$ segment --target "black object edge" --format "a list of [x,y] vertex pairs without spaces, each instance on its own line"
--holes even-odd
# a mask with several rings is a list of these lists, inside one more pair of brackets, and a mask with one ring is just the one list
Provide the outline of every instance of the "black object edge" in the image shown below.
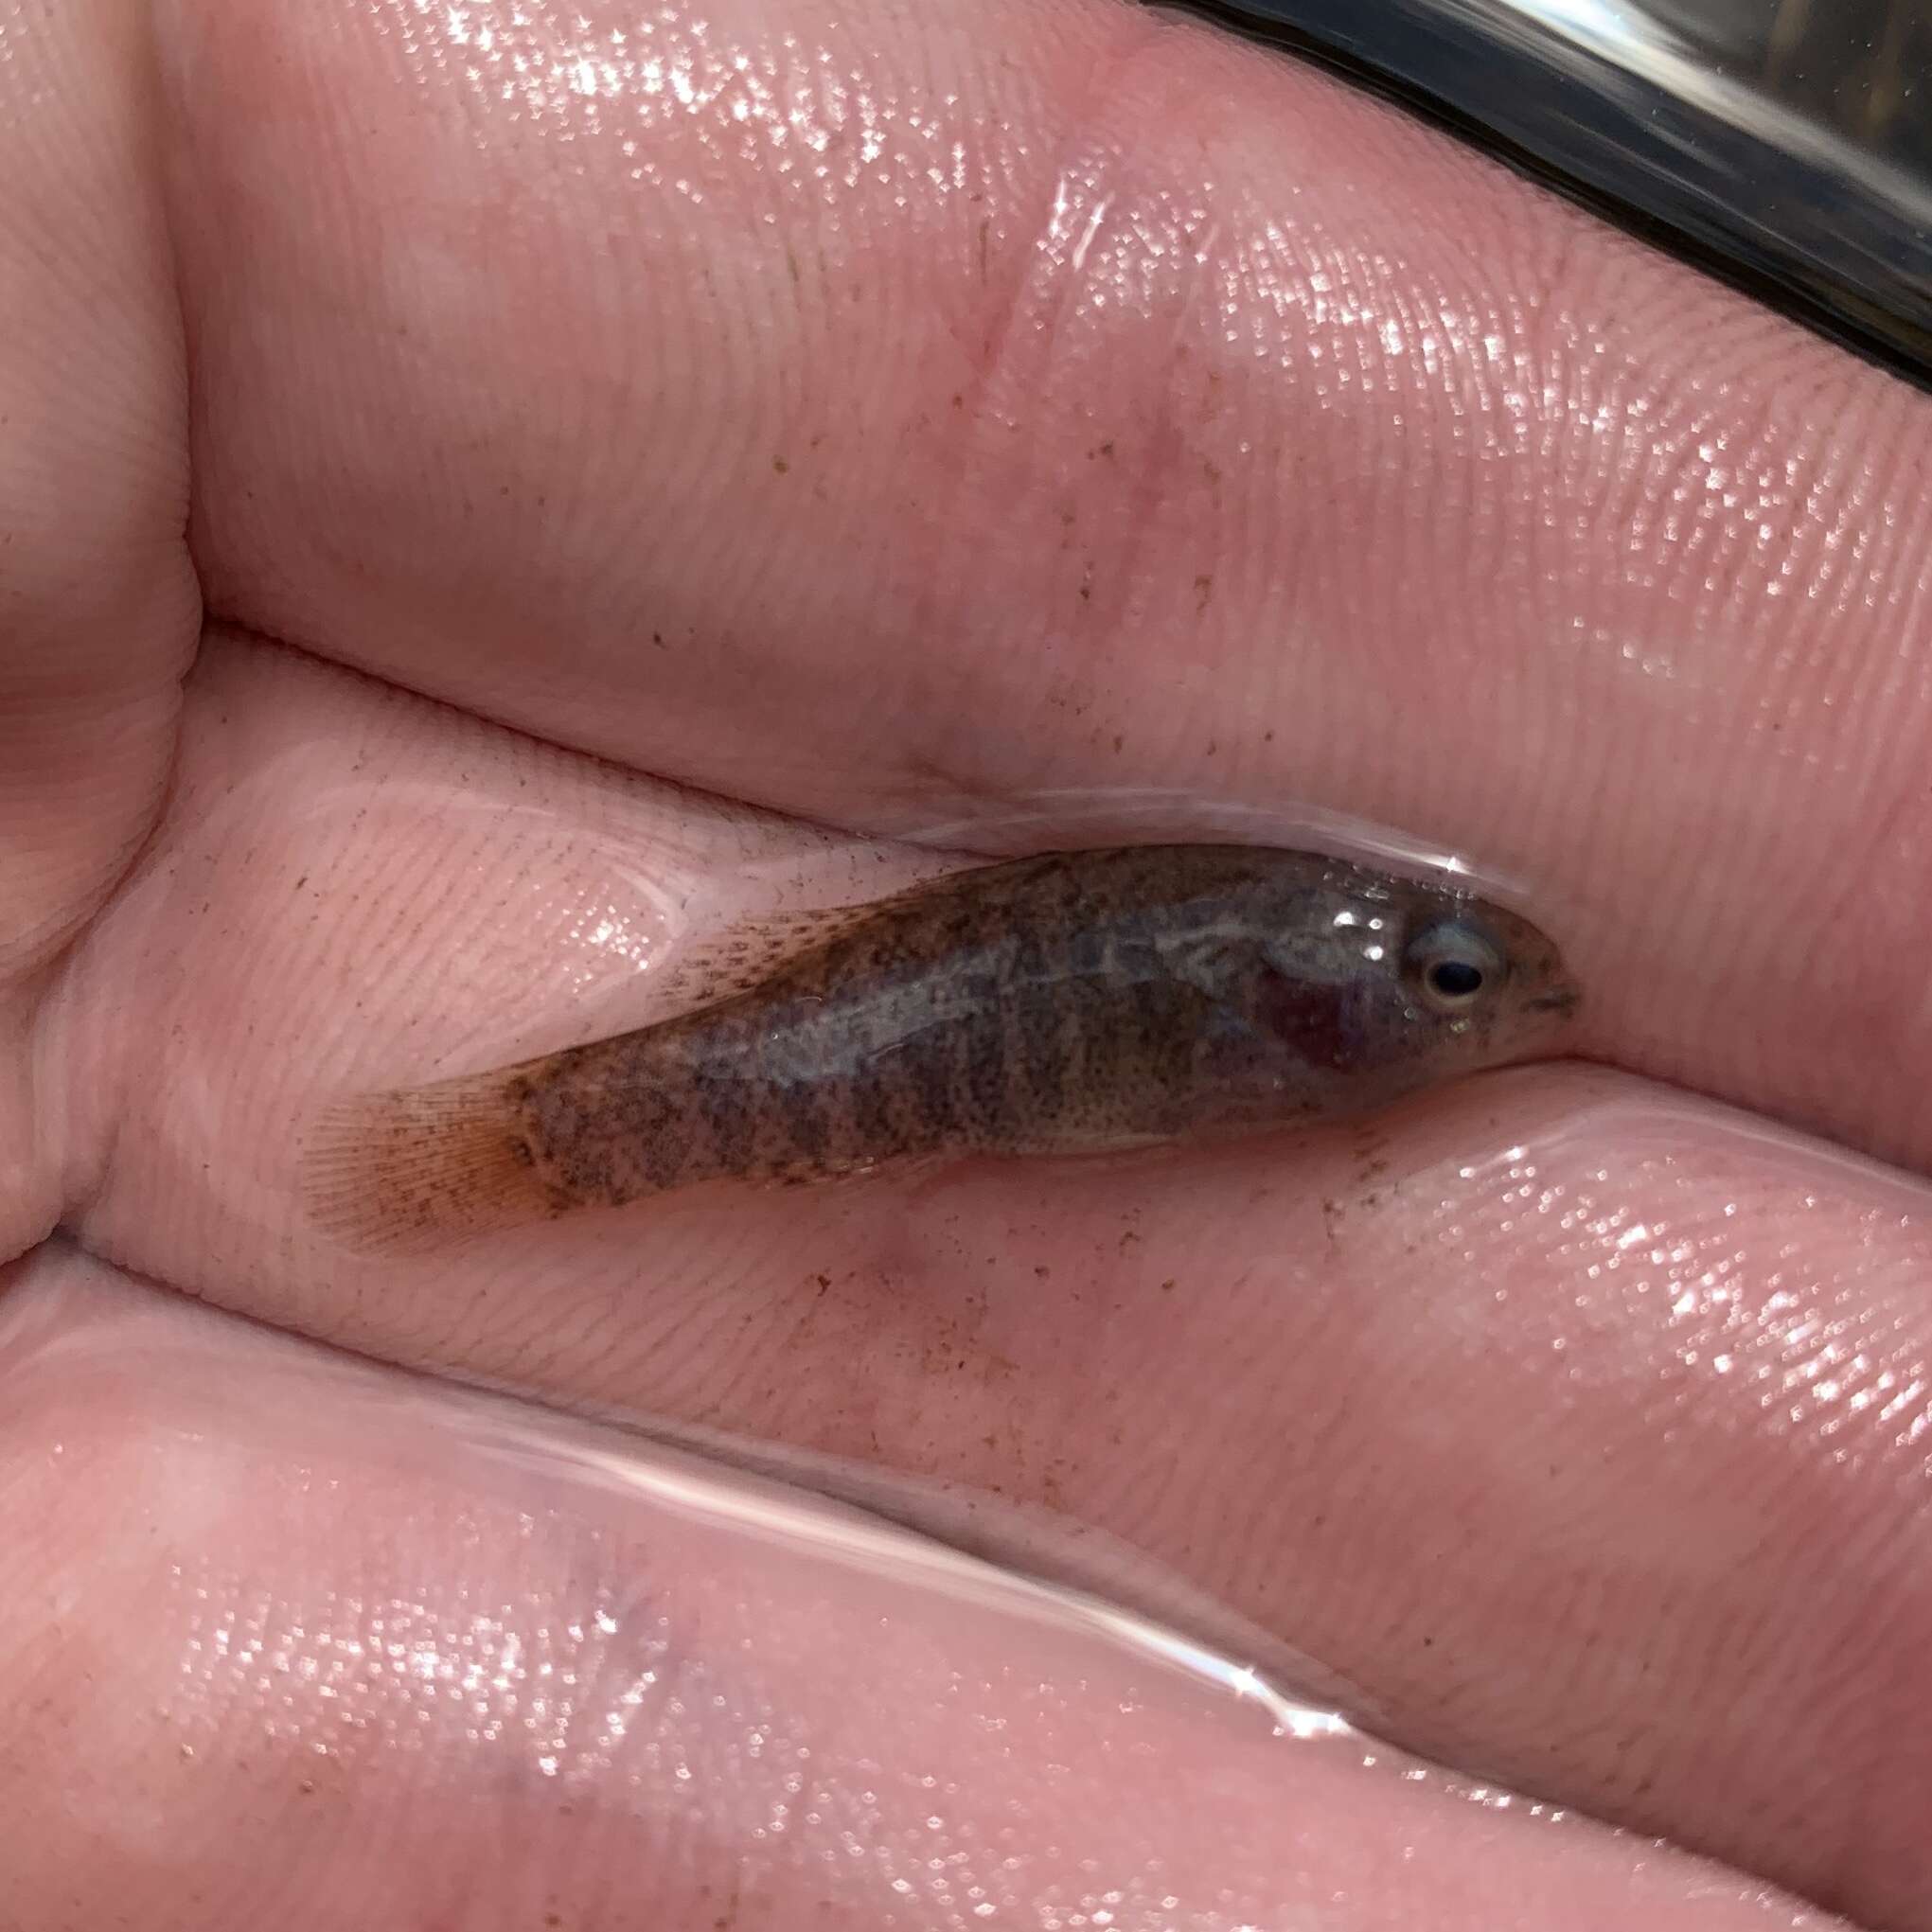
[[[1578,49],[1566,49],[1566,60],[1601,72],[1601,86],[1521,46],[1501,44],[1473,21],[1449,17],[1413,0],[1177,0],[1182,9],[1318,64],[1456,135],[1648,244],[1668,252],[1928,392],[1932,392],[1932,236],[1901,228],[1885,211],[1804,160],[1785,154],[1747,130],[1714,120],[1658,86]],[[1772,236],[1731,210],[1722,184],[1783,177],[1796,191],[1778,197],[1784,232]],[[1501,97],[1506,86],[1515,104],[1511,127],[1501,129],[1468,103]],[[1530,72],[1499,85],[1499,71],[1513,64]]]

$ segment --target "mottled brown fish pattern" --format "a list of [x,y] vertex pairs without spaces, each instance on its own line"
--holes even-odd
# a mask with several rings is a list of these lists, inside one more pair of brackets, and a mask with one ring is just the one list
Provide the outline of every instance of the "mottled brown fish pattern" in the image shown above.
[[1461,893],[1317,854],[1215,844],[1067,852],[971,868],[874,904],[783,918],[730,935],[684,977],[690,1008],[646,1028],[485,1074],[337,1103],[317,1121],[305,1152],[304,1191],[314,1220],[354,1245],[406,1248],[717,1181],[815,1180],[939,1158],[1073,1154],[1206,1139],[1368,1111],[1455,1075],[1557,1053],[1580,996],[1554,945],[1523,918]]

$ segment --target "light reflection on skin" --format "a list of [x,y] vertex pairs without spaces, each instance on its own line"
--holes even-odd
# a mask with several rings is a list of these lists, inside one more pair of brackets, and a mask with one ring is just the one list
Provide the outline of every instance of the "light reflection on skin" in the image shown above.
[[777,35],[768,47],[715,44],[707,24],[667,8],[621,27],[594,27],[584,18],[550,20],[520,8],[490,9],[433,0],[402,0],[393,9],[412,58],[457,67],[471,90],[514,108],[557,139],[573,140],[628,114],[637,133],[621,143],[633,177],[701,204],[703,189],[684,176],[666,178],[648,156],[662,124],[674,115],[689,123],[707,151],[755,165],[773,178],[805,176],[849,189],[876,171],[945,193],[966,186],[967,162],[962,146],[919,108],[884,102],[866,83],[859,62],[842,71],[831,46],[806,47],[790,35]]
[[[1757,1409],[1778,1427],[1833,1444],[1834,1458],[1910,1451],[1932,1432],[1932,1367],[1914,1339],[1901,1301],[1932,1268],[1932,1241],[1897,1241],[1925,1228],[1923,1188],[1878,1164],[1819,1148],[1747,1117],[1660,1102],[1614,1100],[1572,1113],[1545,1132],[1453,1169],[1458,1187],[1440,1200],[1430,1238],[1467,1253],[1498,1236],[1537,1252],[1535,1278],[1547,1285],[1533,1304],[1519,1295],[1512,1320],[1537,1327],[1573,1383],[1587,1377],[1604,1344],[1629,1324],[1657,1335],[1688,1380],[1659,1396],[1666,1412],[1694,1397],[1702,1377],[1736,1378],[1750,1386]],[[1879,1228],[1892,1234],[1884,1269],[1839,1266],[1826,1283],[1799,1257],[1867,1250]],[[1613,1136],[1623,1157],[1616,1170],[1578,1163],[1576,1155]],[[1837,1168],[1844,1191],[1818,1192],[1819,1161]]]
[[541,1778],[606,1771],[650,1699],[668,1643],[665,1619],[647,1604],[623,1605],[600,1586],[588,1606],[555,1622],[530,1622],[526,1607],[506,1600],[458,1616],[423,1596],[329,1591],[308,1604],[292,1605],[251,1587],[242,1576],[209,1566],[191,1573],[176,1563],[169,1574],[188,1602],[180,1666],[183,1681],[210,1705],[232,1697],[239,1678],[254,1699],[254,1721],[265,1738],[339,1760],[371,1744],[414,1750],[438,1747],[453,1717],[470,1746],[516,1750]]

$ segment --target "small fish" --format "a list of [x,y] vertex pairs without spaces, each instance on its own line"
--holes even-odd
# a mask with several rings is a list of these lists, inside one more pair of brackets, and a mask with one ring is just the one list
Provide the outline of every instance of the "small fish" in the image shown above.
[[1235,845],[1178,845],[1057,853],[965,870],[871,904],[783,917],[726,935],[681,975],[687,1009],[646,1028],[493,1072],[338,1103],[321,1116],[307,1146],[304,1186],[310,1217],[332,1235],[365,1249],[409,1249],[716,1181],[808,1181],[942,1158],[1081,1154],[1207,1139],[1362,1113],[1461,1073],[1554,1054],[1580,998],[1554,945],[1524,919],[1462,894],[1318,855]]

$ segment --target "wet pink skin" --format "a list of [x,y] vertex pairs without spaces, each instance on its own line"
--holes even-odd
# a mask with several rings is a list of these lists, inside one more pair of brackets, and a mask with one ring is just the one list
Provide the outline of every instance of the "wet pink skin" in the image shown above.
[[[1111,0],[723,1],[709,9],[90,3],[0,18],[0,1928],[318,1927],[1396,1928],[1932,1927],[1932,1154],[1926,984],[1932,410],[1923,399],[1325,78]],[[344,1254],[303,1225],[295,1182],[302,1121],[344,1088],[468,1071],[642,1021],[690,941],[721,920],[870,893],[966,851],[1091,837],[1149,800],[1371,820],[1517,881],[1590,993],[1580,1063],[1486,1077],[1361,1129],[1115,1164],[968,1169],[816,1194],[652,1205],[400,1264]],[[1189,1592],[1319,1668],[1384,1739],[1569,1813],[1492,1804],[1269,1728],[1254,1707],[966,1585],[918,1583],[649,1500],[630,1418],[901,1485],[997,1556],[1051,1545],[1127,1597]],[[524,1403],[519,1460],[488,1447],[465,1381]]]

